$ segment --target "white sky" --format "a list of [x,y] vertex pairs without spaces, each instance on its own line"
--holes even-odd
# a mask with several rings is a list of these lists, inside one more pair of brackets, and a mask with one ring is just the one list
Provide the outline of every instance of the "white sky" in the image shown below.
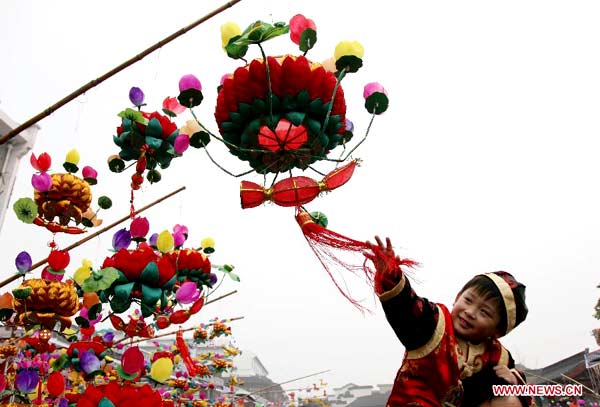
[[[81,152],[81,165],[92,165],[100,172],[94,195],[109,194],[118,205],[102,216],[109,223],[127,213],[129,175],[114,175],[106,168],[106,157],[119,151],[112,141],[118,112],[129,105],[127,94],[131,85],[143,88],[150,110],[159,110],[164,96],[176,96],[178,79],[191,72],[202,80],[205,102],[195,111],[213,131],[216,90],[220,77],[240,65],[221,51],[219,25],[233,20],[243,27],[256,20],[285,21],[298,12],[316,21],[319,40],[308,56],[318,62],[327,58],[340,40],[359,40],[365,47],[364,68],[343,80],[350,118],[354,121],[357,137],[365,131],[369,116],[362,107],[362,87],[367,82],[380,81],[390,96],[390,110],[375,120],[371,135],[355,155],[364,161],[348,184],[306,206],[327,213],[333,230],[364,241],[376,234],[392,237],[400,255],[421,261],[416,289],[423,296],[450,305],[458,289],[474,274],[502,269],[511,272],[527,285],[528,320],[503,340],[517,361],[536,369],[589,347],[596,347],[589,331],[600,325],[592,316],[600,281],[600,208],[598,144],[600,105],[599,3],[594,1],[414,2],[367,1],[275,1],[245,0],[98,86],[41,122],[35,153],[50,152],[59,171],[65,153],[74,146]],[[139,207],[185,184],[188,190],[145,213],[156,232],[178,223],[187,224],[194,242],[210,234],[218,241],[213,263],[233,263],[243,282],[221,288],[223,292],[238,288],[238,294],[207,307],[197,320],[245,316],[232,325],[239,347],[255,352],[277,382],[331,368],[331,372],[321,376],[332,385],[392,383],[404,352],[367,289],[360,287],[376,315],[363,317],[337,291],[306,244],[293,219],[293,209],[269,205],[242,211],[239,202],[239,181],[219,171],[200,150],[190,149],[163,172],[163,181],[136,194]],[[3,0],[0,15],[0,108],[17,122],[24,122],[67,94],[219,6],[220,1],[147,1],[61,2]],[[19,222],[10,211],[0,234],[2,276],[12,275],[15,254],[26,248],[36,260],[45,257],[50,234]],[[72,272],[85,256],[98,265],[108,253],[112,232],[72,251]],[[224,166],[239,173],[248,168],[215,142],[208,147]],[[31,194],[29,163],[24,159],[11,201]],[[264,44],[268,54],[297,53],[288,37]],[[318,377],[287,385],[291,388],[316,382]],[[59,235],[57,242],[65,247],[73,240]]]

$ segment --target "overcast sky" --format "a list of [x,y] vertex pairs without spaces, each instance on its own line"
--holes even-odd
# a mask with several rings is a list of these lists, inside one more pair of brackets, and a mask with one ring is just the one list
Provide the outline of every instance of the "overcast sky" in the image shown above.
[[[450,306],[458,290],[473,274],[506,269],[527,285],[528,320],[502,340],[518,362],[536,369],[596,345],[590,333],[600,323],[591,316],[600,292],[600,204],[598,138],[600,127],[600,5],[596,1],[412,2],[367,1],[275,1],[245,0],[124,71],[40,122],[35,153],[50,152],[57,172],[69,148],[79,149],[82,165],[92,165],[100,172],[94,195],[109,194],[117,205],[102,216],[108,223],[128,213],[129,175],[109,173],[105,158],[119,151],[111,140],[119,120],[115,115],[129,104],[127,94],[132,85],[145,90],[149,110],[159,110],[165,96],[177,96],[179,77],[192,72],[202,81],[205,100],[195,111],[213,131],[216,88],[222,75],[240,66],[222,52],[219,25],[233,20],[243,27],[256,20],[284,21],[301,12],[317,23],[318,43],[307,56],[317,62],[329,57],[340,40],[359,40],[365,47],[364,68],[342,81],[357,137],[364,133],[370,116],[362,107],[362,86],[375,80],[387,87],[390,109],[375,120],[370,136],[355,154],[364,161],[348,184],[306,206],[327,213],[331,229],[363,241],[377,234],[391,237],[400,255],[422,262],[414,288],[422,295]],[[229,177],[209,162],[203,151],[191,149],[164,171],[162,181],[135,194],[139,207],[185,184],[187,190],[145,213],[154,232],[169,229],[176,223],[188,225],[193,243],[209,235],[218,242],[212,262],[234,264],[242,283],[227,283],[220,291],[238,290],[238,294],[206,307],[195,321],[245,316],[231,325],[239,346],[257,354],[275,381],[281,382],[331,368],[322,377],[332,385],[392,383],[404,352],[366,286],[354,286],[375,314],[363,316],[338,293],[295,225],[293,209],[268,205],[242,211],[239,201],[239,179]],[[17,122],[24,122],[67,94],[221,5],[220,1],[107,1],[101,2],[3,0],[0,15],[0,108]],[[19,222],[10,211],[0,233],[2,277],[13,274],[16,253],[27,249],[36,260],[47,256],[50,233]],[[108,254],[112,232],[72,251],[71,274],[85,257],[99,265]],[[31,194],[31,166],[23,159],[11,201]],[[223,166],[237,173],[248,169],[216,141],[208,147]],[[298,53],[288,37],[264,44],[268,54]],[[74,240],[58,235],[57,242],[64,247]],[[316,382],[316,378],[289,384],[288,388]],[[181,124],[191,116],[184,114],[176,123]],[[316,165],[325,172],[332,167]]]

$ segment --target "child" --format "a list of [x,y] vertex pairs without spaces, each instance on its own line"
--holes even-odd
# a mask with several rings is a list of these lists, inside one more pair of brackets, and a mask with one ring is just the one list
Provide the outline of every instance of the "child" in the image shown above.
[[525,286],[515,280],[513,276],[505,272],[498,272],[475,276],[459,292],[451,312],[442,304],[433,303],[416,295],[402,271],[401,266],[414,264],[395,255],[389,237],[385,246],[377,236],[377,245],[366,243],[371,252],[363,253],[376,265],[375,288],[389,323],[407,350],[396,378],[386,407],[409,406],[422,406],[465,407],[478,406],[484,402],[488,405],[521,406],[530,405],[531,399],[511,397],[492,398],[492,384],[525,384],[522,375],[514,369],[514,362],[510,354],[497,339],[507,333],[524,320],[527,314],[525,302]]

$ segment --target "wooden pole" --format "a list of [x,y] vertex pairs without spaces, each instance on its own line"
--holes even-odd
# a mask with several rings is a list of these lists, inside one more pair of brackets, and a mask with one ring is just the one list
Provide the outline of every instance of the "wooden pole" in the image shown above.
[[4,135],[0,139],[0,146],[23,131],[51,114],[72,100],[111,77],[117,73],[139,61],[151,53],[213,17],[241,1],[242,0],[233,0],[224,4],[206,15],[160,41],[101,76],[91,81],[44,110],[38,114]]
[[[88,241],[130,218],[130,215],[127,215],[97,231],[74,243],[63,250],[68,251],[83,244]],[[138,214],[151,207],[180,192],[187,188],[184,186],[152,202],[136,211]],[[0,282],[0,288],[1,288],[23,276],[23,274],[16,274]],[[39,267],[47,262],[48,257],[33,264],[30,271]]]

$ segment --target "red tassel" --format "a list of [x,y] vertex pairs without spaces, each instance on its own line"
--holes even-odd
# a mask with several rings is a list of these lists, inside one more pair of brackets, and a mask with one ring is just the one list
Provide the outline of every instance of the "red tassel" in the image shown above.
[[[364,279],[369,287],[373,287],[375,272],[366,265],[366,258],[362,255],[368,248],[365,242],[357,241],[325,228],[315,223],[310,214],[301,208],[297,208],[296,219],[309,245],[331,278],[340,293],[362,312],[372,312],[361,304],[359,300],[354,299],[348,292],[348,288],[344,289],[340,284],[334,275],[333,271],[345,270],[360,278]],[[345,257],[352,256],[350,260],[345,260],[341,257],[345,255]],[[358,258],[354,256],[361,256]],[[341,278],[344,279],[342,274]]]
[[183,332],[180,328],[176,335],[176,343],[182,359],[190,377],[194,377],[197,373],[195,365],[193,360],[191,357],[189,349],[186,342],[183,338]]
[[[317,224],[308,212],[298,206],[296,215],[296,219],[309,245],[343,296],[362,312],[366,311],[371,313],[371,311],[350,295],[347,287],[343,289],[333,274],[334,270],[340,275],[342,280],[349,274],[343,272],[348,271],[353,275],[363,279],[371,289],[381,287],[382,280],[388,276],[377,273],[367,265],[367,260],[363,253],[371,251],[365,242],[355,240],[330,230]],[[386,270],[394,270],[398,273],[408,274],[402,269],[402,266],[413,268],[419,264],[411,259],[402,259],[390,258],[386,260],[395,263],[387,265]],[[376,255],[380,249],[376,246],[372,248]]]

